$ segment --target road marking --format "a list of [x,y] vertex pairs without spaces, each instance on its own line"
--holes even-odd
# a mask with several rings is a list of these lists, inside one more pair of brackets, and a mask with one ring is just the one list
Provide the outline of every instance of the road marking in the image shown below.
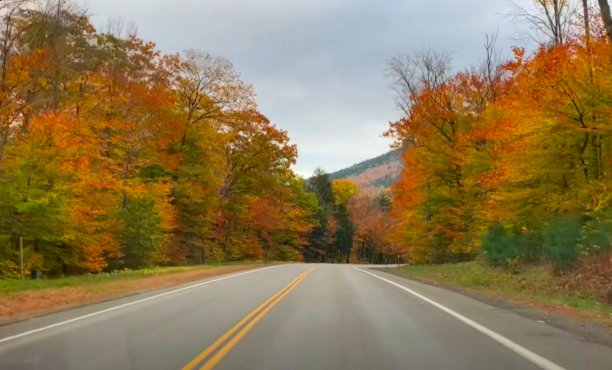
[[269,298],[248,314],[220,337],[216,341],[197,356],[189,363],[183,367],[183,370],[192,370],[207,357],[212,353],[223,343],[231,337],[237,330],[242,329],[232,338],[215,354],[206,361],[200,368],[200,370],[204,369],[209,370],[218,364],[229,352],[255,325],[259,321],[278,303],[304,280],[314,269],[310,268],[299,275],[288,284]]
[[416,292],[397,283],[360,268],[354,267],[357,270],[370,275],[397,287],[421,299],[461,321],[480,332],[488,336],[497,342],[526,359],[542,369],[549,370],[565,370],[564,368],[537,354],[501,335],[466,317]]
[[249,271],[248,271],[206,281],[188,286],[141,299],[105,309],[66,320],[35,329],[27,331],[14,335],[5,337],[0,339],[0,344],[3,343],[37,333],[71,323],[96,316],[113,311],[162,297],[180,292],[199,287],[220,281],[233,278],[252,273],[261,271],[272,268],[278,267],[281,265],[254,269]]
[[309,269],[291,286],[287,289],[264,309],[252,320],[236,335],[200,368],[200,370],[209,370],[215,367],[241,339],[278,303],[301,283],[314,269]]

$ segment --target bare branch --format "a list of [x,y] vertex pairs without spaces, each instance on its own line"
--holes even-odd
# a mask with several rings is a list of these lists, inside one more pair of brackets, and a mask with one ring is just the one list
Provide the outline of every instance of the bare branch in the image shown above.
[[535,0],[534,3],[536,10],[530,11],[513,1],[510,1],[512,9],[508,15],[512,18],[520,20],[526,23],[531,30],[529,37],[539,43],[550,43],[553,45],[557,45],[565,43],[572,33],[572,20],[577,13],[577,8],[568,0]]

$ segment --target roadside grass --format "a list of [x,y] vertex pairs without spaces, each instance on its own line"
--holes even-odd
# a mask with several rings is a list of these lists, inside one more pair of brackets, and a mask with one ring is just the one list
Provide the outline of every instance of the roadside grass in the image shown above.
[[57,278],[45,278],[36,280],[24,279],[0,279],[0,296],[18,292],[29,291],[52,289],[59,289],[67,287],[81,287],[85,288],[89,286],[95,289],[101,284],[141,279],[150,277],[213,269],[221,267],[238,266],[246,265],[255,267],[264,263],[257,261],[241,261],[226,263],[183,266],[155,267],[135,270],[127,269],[101,273],[59,277]]
[[263,262],[241,262],[231,263],[174,267],[160,267],[137,270],[126,270],[104,273],[35,280],[0,280],[0,325],[62,310],[119,298],[135,294],[173,286],[225,274],[263,267]]
[[443,287],[456,288],[477,292],[489,297],[506,299],[522,305],[568,313],[573,316],[580,316],[606,322],[609,326],[612,322],[612,306],[598,300],[593,292],[586,289],[568,291],[565,286],[563,276],[557,275],[548,266],[526,266],[516,270],[492,267],[484,262],[477,261],[452,264],[430,265],[409,265],[394,269],[386,270],[396,274]]

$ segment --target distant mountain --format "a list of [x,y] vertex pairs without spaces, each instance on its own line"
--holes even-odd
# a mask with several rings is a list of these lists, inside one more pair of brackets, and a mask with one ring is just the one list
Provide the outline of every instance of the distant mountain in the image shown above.
[[375,194],[385,190],[398,181],[400,175],[403,168],[403,164],[402,157],[403,149],[399,148],[391,151],[379,156],[356,164],[344,169],[329,174],[330,179],[348,179],[356,183],[365,193]]

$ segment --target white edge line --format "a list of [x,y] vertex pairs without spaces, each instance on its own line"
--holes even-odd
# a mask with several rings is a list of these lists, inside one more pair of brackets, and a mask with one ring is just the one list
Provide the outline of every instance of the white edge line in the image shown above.
[[276,266],[270,266],[261,268],[257,268],[244,272],[209,280],[177,289],[152,296],[105,309],[66,320],[10,336],[5,337],[0,339],[0,344],[33,334],[78,321],[113,311],[162,297],[180,292],[224,280],[268,269],[277,267],[282,265],[278,265]]
[[416,292],[397,283],[360,268],[354,267],[357,270],[370,275],[397,287],[421,299],[461,321],[480,332],[488,336],[497,342],[543,369],[550,370],[565,370],[564,368],[537,354],[501,335],[466,317],[430,299]]

